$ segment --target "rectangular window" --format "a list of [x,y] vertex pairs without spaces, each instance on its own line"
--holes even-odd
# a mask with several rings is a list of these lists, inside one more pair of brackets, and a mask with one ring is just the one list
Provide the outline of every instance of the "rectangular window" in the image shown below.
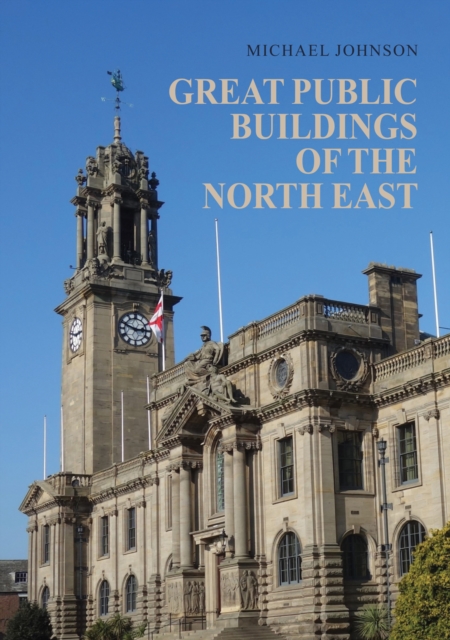
[[48,564],[50,561],[50,526],[46,524],[43,528],[43,564]]
[[338,445],[338,454],[339,482],[340,490],[359,490],[363,489],[362,461],[363,460],[362,445],[362,432],[356,431],[337,431]]
[[418,479],[417,447],[415,429],[415,423],[411,422],[398,427],[398,437],[399,461],[401,484],[414,481]]
[[109,554],[109,516],[103,516],[100,520],[100,555],[105,556]]
[[278,441],[279,453],[280,492],[280,496],[286,496],[294,493],[294,470],[293,447],[293,438],[290,436]]
[[16,572],[15,575],[15,583],[27,583],[27,572]]
[[136,548],[136,510],[134,507],[127,510],[127,550],[131,550]]

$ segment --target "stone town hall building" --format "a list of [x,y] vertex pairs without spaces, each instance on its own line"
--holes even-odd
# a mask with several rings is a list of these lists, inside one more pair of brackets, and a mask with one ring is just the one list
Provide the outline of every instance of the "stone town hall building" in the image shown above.
[[[186,628],[198,628],[205,616],[207,628],[255,626],[261,636],[271,634],[265,628],[302,638],[351,638],[353,613],[365,603],[385,601],[387,584],[378,442],[387,441],[387,470],[390,582],[394,598],[400,577],[408,571],[415,545],[433,528],[442,527],[450,515],[450,335],[438,339],[420,334],[416,284],[419,273],[371,262],[366,270],[370,303],[366,306],[308,295],[271,316],[235,331],[225,346],[213,341],[204,327],[200,350],[176,365],[174,361],[173,313],[179,300],[170,289],[171,274],[159,269],[157,223],[161,206],[154,173],[149,179],[148,159],[140,150],[133,155],[121,140],[120,120],[116,117],[114,143],[99,148],[76,177],[77,269],[65,283],[66,298],[56,310],[63,319],[62,372],[64,471],[32,484],[20,508],[29,517],[29,598],[48,608],[57,640],[76,640],[93,621],[118,611],[165,633],[181,618]],[[157,305],[160,287],[165,287],[166,345],[167,370],[160,373],[160,352],[147,324]],[[121,406],[122,391],[125,404],[124,462],[122,458]],[[154,444],[149,449],[147,405],[150,410]],[[152,378],[150,405],[146,393],[146,376]]]

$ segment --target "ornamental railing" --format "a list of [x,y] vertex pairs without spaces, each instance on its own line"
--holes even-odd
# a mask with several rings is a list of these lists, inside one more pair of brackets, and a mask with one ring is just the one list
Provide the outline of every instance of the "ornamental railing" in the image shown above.
[[278,313],[273,315],[257,324],[257,336],[260,338],[272,334],[297,321],[300,317],[300,307],[299,303],[295,303],[295,304]]
[[46,480],[55,490],[59,494],[65,493],[64,492],[65,487],[71,486],[75,488],[78,487],[89,487],[92,483],[92,476],[87,474],[78,474],[72,473],[60,472],[47,478]]
[[348,322],[364,324],[368,324],[370,321],[370,307],[365,306],[328,300],[324,300],[323,305],[323,314],[326,318]]
[[376,381],[380,381],[398,374],[409,369],[419,366],[428,360],[433,359],[438,359],[450,355],[450,335],[443,336],[445,337],[433,339],[410,350],[390,357],[380,362],[375,365],[375,377]]

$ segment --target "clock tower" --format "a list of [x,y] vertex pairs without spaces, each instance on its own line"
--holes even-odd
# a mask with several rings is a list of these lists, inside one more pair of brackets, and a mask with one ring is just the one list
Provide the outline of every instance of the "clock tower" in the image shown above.
[[81,168],[76,177],[78,185],[76,195],[71,201],[76,207],[77,264],[74,273],[64,284],[67,298],[56,310],[63,319],[62,377],[62,404],[64,471],[90,474],[132,457],[149,448],[147,416],[147,378],[161,370],[161,350],[148,325],[160,297],[160,290],[164,289],[166,367],[174,365],[173,307],[181,298],[173,296],[170,288],[171,272],[158,268],[158,228],[159,210],[163,204],[158,198],[156,173],[149,174],[148,157],[138,150],[134,155],[122,141],[120,117],[116,116],[114,124],[114,141],[108,147],[97,147],[96,156],[88,156],[86,163],[86,176]]

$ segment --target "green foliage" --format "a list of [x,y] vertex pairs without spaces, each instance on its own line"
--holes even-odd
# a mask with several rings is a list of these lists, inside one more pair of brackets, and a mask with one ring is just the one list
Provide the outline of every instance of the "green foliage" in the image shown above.
[[367,605],[357,612],[356,615],[355,627],[360,638],[364,640],[385,640],[388,636],[389,627],[388,620],[388,611],[385,605]]
[[390,640],[450,640],[450,521],[443,529],[431,531],[432,536],[416,547],[414,554],[414,561],[411,566],[408,574],[403,577],[399,585],[400,593],[395,608],[395,621]]
[[84,637],[87,640],[133,640],[143,637],[146,627],[146,622],[133,630],[133,623],[131,619],[118,613],[106,620],[102,619],[98,619],[90,629],[88,629]]
[[27,602],[20,607],[14,617],[9,620],[6,632],[5,640],[51,640],[53,637],[52,628],[48,611],[39,607],[36,603]]

